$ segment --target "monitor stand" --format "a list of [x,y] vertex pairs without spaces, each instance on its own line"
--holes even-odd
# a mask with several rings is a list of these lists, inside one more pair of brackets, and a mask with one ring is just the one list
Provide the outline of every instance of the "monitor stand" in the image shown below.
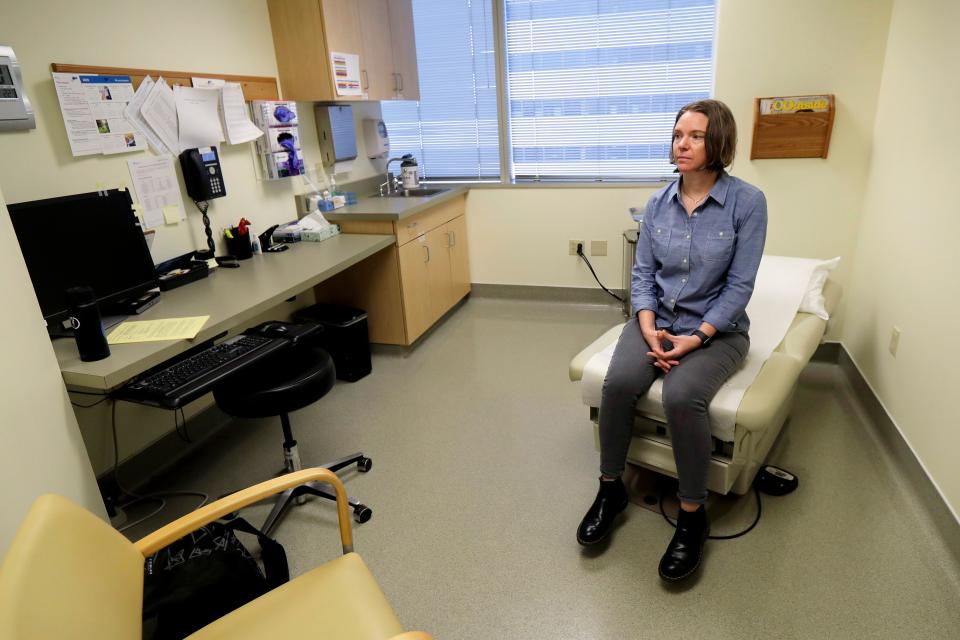
[[103,315],[135,315],[141,313],[155,304],[159,301],[160,291],[147,291],[138,297],[123,299],[99,305]]

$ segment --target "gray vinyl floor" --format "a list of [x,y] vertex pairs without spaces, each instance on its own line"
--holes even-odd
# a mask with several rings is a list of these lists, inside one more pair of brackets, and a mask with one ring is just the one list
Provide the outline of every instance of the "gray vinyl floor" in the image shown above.
[[[598,459],[587,412],[567,374],[569,359],[621,317],[616,307],[476,298],[469,300],[410,353],[376,352],[373,374],[356,383],[339,383],[323,400],[291,416],[305,465],[320,463],[360,449],[374,460],[370,473],[344,472],[347,489],[373,509],[373,519],[355,527],[355,545],[377,578],[405,628],[429,631],[438,639],[809,638],[960,638],[960,574],[876,438],[838,366],[813,362],[803,374],[793,414],[770,459],[800,476],[800,490],[783,498],[764,497],[762,520],[752,532],[734,541],[710,541],[700,576],[680,588],[663,585],[657,575],[657,563],[673,531],[658,514],[631,505],[605,549],[585,551],[575,542],[575,528],[595,495]],[[276,474],[281,465],[279,421],[236,421],[150,489],[191,488],[218,495]],[[295,575],[339,554],[334,509],[323,500],[293,508],[277,530]],[[724,502],[723,517],[713,522],[714,534],[737,532],[753,521],[757,504],[749,496]],[[244,512],[256,524],[267,514],[266,506]],[[177,515],[175,504],[150,524]]]

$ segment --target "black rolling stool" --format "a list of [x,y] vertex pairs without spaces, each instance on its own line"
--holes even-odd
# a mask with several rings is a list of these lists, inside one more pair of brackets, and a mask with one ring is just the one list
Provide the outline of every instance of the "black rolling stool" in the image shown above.
[[[324,349],[302,342],[279,351],[237,372],[215,388],[214,397],[219,407],[231,416],[249,418],[280,416],[284,436],[283,449],[286,473],[301,469],[300,459],[290,423],[289,412],[308,406],[328,393],[335,383],[335,367],[331,357]],[[292,501],[302,504],[304,495],[315,495],[335,501],[335,495],[322,483],[308,483],[285,491],[276,500],[274,507],[264,523],[262,531],[269,536]],[[355,462],[361,472],[369,471],[373,461],[359,452],[325,464],[316,465],[335,472]],[[366,522],[372,515],[372,510],[350,497],[349,502],[357,522]]]

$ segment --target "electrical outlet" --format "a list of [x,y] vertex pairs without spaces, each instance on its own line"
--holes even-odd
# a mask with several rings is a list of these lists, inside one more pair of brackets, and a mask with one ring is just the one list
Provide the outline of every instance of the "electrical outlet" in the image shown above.
[[591,256],[607,256],[607,241],[603,240],[595,240],[591,242]]
[[892,329],[888,350],[892,356],[896,357],[897,352],[899,344],[899,340],[901,335],[901,329],[895,326]]
[[569,254],[574,256],[578,255],[578,245],[585,247],[585,242],[582,240],[569,240]]

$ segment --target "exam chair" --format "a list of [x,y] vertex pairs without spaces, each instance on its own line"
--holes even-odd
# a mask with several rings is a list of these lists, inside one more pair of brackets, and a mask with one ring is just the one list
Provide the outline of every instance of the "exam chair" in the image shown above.
[[310,482],[325,482],[334,488],[343,554],[250,602],[189,636],[191,640],[229,639],[233,640],[260,639],[335,638],[342,640],[430,640],[431,635],[421,632],[404,632],[380,588],[359,555],[353,551],[352,531],[344,487],[336,475],[325,469],[313,468],[271,479],[221,499],[184,516],[133,544],[96,516],[60,496],[47,494],[37,499],[15,537],[0,567],[0,638],[7,640],[87,639],[106,640],[140,639],[145,558],[194,530],[236,510],[287,489]]
[[[732,441],[713,438],[714,447],[708,471],[707,488],[715,493],[744,495],[748,492],[759,469],[763,464],[790,413],[800,374],[818,347],[825,332],[828,322],[811,313],[797,312],[783,339],[774,350],[741,400],[737,412]],[[660,414],[645,413],[638,410],[627,457],[629,463],[675,478],[677,473],[665,417],[661,410]],[[589,360],[618,339],[623,325],[618,325],[608,331],[575,356],[568,367],[571,381],[580,381]],[[841,297],[841,286],[827,279],[822,290],[826,310],[832,315]],[[600,450],[598,421],[599,407],[590,406],[590,417],[593,424],[596,450]]]

